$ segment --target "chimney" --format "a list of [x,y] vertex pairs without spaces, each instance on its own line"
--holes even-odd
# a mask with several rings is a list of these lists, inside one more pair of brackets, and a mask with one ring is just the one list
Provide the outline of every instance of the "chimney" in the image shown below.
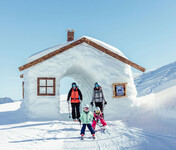
[[72,29],[65,30],[67,31],[67,42],[75,40],[74,39],[74,31],[76,30]]

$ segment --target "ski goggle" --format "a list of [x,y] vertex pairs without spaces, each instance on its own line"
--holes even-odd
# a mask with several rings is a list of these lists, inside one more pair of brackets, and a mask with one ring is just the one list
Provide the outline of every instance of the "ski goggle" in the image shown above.
[[76,87],[76,84],[73,84],[72,87]]
[[84,110],[88,110],[90,108],[88,107],[84,107]]
[[99,114],[101,112],[99,111],[95,111],[96,114]]
[[95,84],[95,87],[99,87],[99,85],[97,84]]

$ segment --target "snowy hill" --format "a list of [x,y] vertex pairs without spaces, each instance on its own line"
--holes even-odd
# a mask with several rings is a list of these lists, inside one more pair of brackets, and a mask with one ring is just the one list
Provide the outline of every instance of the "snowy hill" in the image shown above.
[[135,84],[138,92],[138,96],[142,96],[147,95],[151,93],[156,93],[173,86],[176,85],[176,62],[172,62],[174,63],[169,64],[152,71],[144,73],[142,75],[135,78]]
[[[143,114],[146,114],[150,113],[154,114],[158,116],[158,118],[163,119],[165,118],[170,119],[175,119],[176,122],[176,96],[175,92],[176,90],[176,86],[169,87],[171,88],[166,89],[154,94],[150,94],[142,97],[138,97],[136,100],[134,105],[139,109],[135,109],[139,112],[136,112],[137,116],[140,116],[145,119]],[[152,120],[148,121],[151,122],[151,121]]]
[[0,98],[0,104],[9,103],[14,102],[11,98],[5,97],[4,98]]

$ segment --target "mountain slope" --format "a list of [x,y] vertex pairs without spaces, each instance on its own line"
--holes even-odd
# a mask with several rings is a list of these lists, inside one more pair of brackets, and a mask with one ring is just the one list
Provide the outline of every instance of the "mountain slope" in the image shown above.
[[5,97],[4,98],[0,98],[0,104],[9,103],[14,102],[11,98]]
[[147,95],[151,93],[156,93],[173,86],[176,85],[176,62],[174,62],[159,68],[153,71],[147,72],[142,74],[142,75],[135,78],[135,82],[136,88],[138,92],[138,96],[142,96]]

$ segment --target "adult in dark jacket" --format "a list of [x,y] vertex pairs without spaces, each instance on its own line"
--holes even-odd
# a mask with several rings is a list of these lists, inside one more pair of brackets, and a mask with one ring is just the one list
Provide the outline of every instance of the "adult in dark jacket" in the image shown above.
[[72,85],[72,87],[69,92],[67,97],[67,101],[68,103],[71,97],[72,114],[72,119],[75,121],[79,120],[80,114],[80,103],[82,100],[82,94],[78,87],[77,86],[75,82],[73,82]]
[[104,110],[103,112],[104,105],[108,104],[107,103],[104,96],[103,91],[101,86],[96,82],[94,87],[93,92],[92,102],[90,103],[92,106],[93,108],[93,103],[95,103],[95,106],[100,108],[100,109],[102,113],[104,118],[104,112],[103,114]]

